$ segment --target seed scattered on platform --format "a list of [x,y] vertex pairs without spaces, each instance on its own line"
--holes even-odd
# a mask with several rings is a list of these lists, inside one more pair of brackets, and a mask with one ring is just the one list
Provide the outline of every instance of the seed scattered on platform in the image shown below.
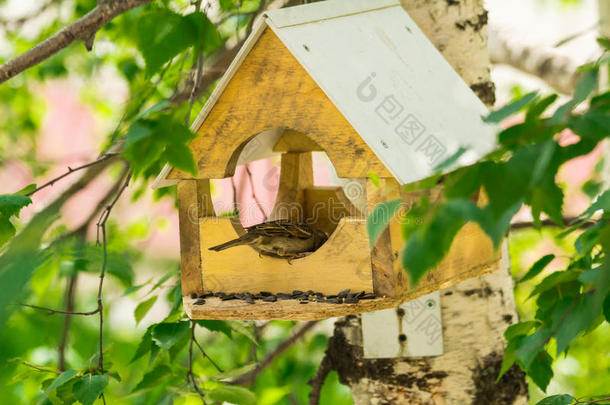
[[350,289],[347,289],[342,291],[337,294],[338,297],[345,297],[350,293]]
[[255,294],[248,292],[236,292],[232,293],[218,292],[208,292],[201,294],[192,293],[188,295],[193,299],[198,298],[193,305],[202,305],[206,302],[205,298],[216,297],[223,301],[236,300],[246,301],[249,304],[254,304],[257,300],[265,302],[276,302],[278,299],[285,300],[299,301],[299,304],[307,304],[311,302],[335,304],[347,303],[348,304],[355,304],[364,299],[373,299],[377,296],[372,292],[353,292],[349,289],[345,289],[337,294],[325,295],[321,292],[294,290],[290,293],[279,293],[275,294],[267,291],[261,291]]

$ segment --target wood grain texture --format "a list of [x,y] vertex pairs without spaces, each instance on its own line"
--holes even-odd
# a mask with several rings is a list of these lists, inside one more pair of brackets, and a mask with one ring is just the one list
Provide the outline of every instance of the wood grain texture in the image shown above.
[[338,304],[311,302],[307,304],[301,304],[296,300],[279,300],[275,302],[267,302],[257,301],[253,304],[238,300],[222,301],[218,298],[206,298],[206,303],[202,305],[194,305],[195,300],[185,295],[183,299],[183,306],[190,319],[210,319],[259,320],[283,319],[288,320],[318,320],[395,307],[399,305],[400,301],[396,299],[382,298],[361,301],[355,304]]
[[269,217],[270,220],[287,219],[302,221],[305,219],[305,214],[303,209],[305,205],[305,189],[313,187],[313,173],[312,156],[311,152],[299,153],[288,152],[282,154],[281,158],[280,181],[277,195],[274,207]]
[[290,129],[286,129],[280,139],[276,143],[273,148],[273,151],[278,152],[302,152],[323,151],[322,147],[305,135]]
[[202,277],[198,218],[200,217],[201,206],[198,200],[198,189],[196,180],[183,180],[178,185],[179,221],[180,236],[181,268],[181,278],[182,294],[187,295],[193,293],[203,293]]
[[277,292],[290,292],[296,289],[305,291],[309,290],[318,291],[328,295],[335,294],[348,288],[354,291],[373,291],[372,277],[370,267],[370,255],[366,239],[365,220],[348,218],[343,218],[327,242],[315,252],[304,258],[293,260],[291,265],[286,260],[259,255],[254,249],[248,246],[240,246],[218,252],[208,250],[210,247],[239,237],[229,218],[202,218],[200,225],[203,279],[203,286],[206,291],[221,292],[246,292],[257,293],[261,291]]
[[[305,190],[305,212],[308,223],[313,223],[316,228],[326,232],[328,236],[333,232],[342,218],[349,217],[360,218],[366,221],[366,217],[349,201],[341,187],[314,187]],[[364,234],[361,237],[366,239],[368,235]]]
[[[327,152],[340,177],[366,177],[371,172],[389,176],[389,172],[358,134],[272,31],[267,28],[221,95],[198,131],[199,136],[191,142],[190,146],[198,163],[199,178],[225,178],[233,175],[238,156],[248,140],[264,130],[283,127],[305,134]],[[192,177],[173,168],[168,179],[181,179]]]

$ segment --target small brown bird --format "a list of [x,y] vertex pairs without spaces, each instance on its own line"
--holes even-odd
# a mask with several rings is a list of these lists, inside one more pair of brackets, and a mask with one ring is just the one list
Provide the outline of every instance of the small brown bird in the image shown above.
[[208,250],[219,251],[242,245],[249,245],[253,247],[261,254],[274,257],[287,258],[289,263],[294,259],[303,257],[319,248],[327,240],[327,236],[324,232],[311,227],[307,224],[294,222],[289,220],[277,220],[259,224],[246,228],[247,233],[238,238],[210,248]]

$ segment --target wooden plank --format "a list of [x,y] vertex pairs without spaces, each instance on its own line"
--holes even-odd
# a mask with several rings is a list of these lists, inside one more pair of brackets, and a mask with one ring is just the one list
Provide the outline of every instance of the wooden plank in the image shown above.
[[305,207],[306,221],[313,224],[317,228],[325,232],[329,235],[333,232],[342,218],[346,217],[350,217],[366,219],[345,195],[341,187],[313,187],[305,190]]
[[239,246],[218,252],[210,251],[209,247],[234,239],[238,235],[229,218],[203,218],[200,225],[203,278],[203,286],[206,291],[233,293],[244,292],[257,293],[261,291],[277,292],[290,292],[296,289],[304,291],[311,290],[329,295],[334,294],[348,288],[354,291],[373,291],[372,273],[370,267],[370,256],[366,236],[366,223],[364,219],[343,218],[327,242],[314,253],[304,258],[293,260],[291,265],[286,260],[259,255],[254,249],[248,246]]
[[[373,247],[371,255],[372,259],[373,275],[374,285],[376,294],[391,297],[396,297],[404,294],[407,289],[404,273],[398,261],[398,253],[393,249],[392,238],[394,229],[391,225],[383,231]],[[380,178],[380,186],[375,186],[371,180],[367,179],[366,187],[367,195],[368,211],[372,212],[377,205],[386,201],[399,198],[399,190],[397,186],[398,183],[392,178]]]
[[288,152],[282,154],[281,160],[280,181],[278,192],[273,210],[269,217],[270,220],[289,219],[300,221],[304,221],[305,193],[305,189],[313,187],[313,175],[312,156],[311,152],[299,153]]
[[195,299],[185,296],[183,300],[183,306],[190,319],[211,319],[262,320],[280,319],[287,320],[317,320],[396,307],[402,302],[398,299],[381,298],[362,300],[355,304],[338,304],[311,302],[307,304],[301,304],[296,300],[279,300],[275,302],[267,302],[257,301],[253,304],[238,300],[222,301],[218,298],[206,298],[206,303],[202,305],[194,305]]
[[203,292],[199,232],[200,204],[198,200],[197,181],[193,180],[185,180],[178,182],[179,223],[180,237],[181,275],[182,291],[183,295]]
[[278,152],[302,152],[323,151],[322,147],[305,135],[289,129],[287,129],[273,147],[273,151]]
[[[371,172],[386,176],[390,173],[324,93],[270,29],[266,29],[218,99],[197,132],[201,135],[192,141],[190,145],[198,165],[200,178],[225,178],[233,175],[238,155],[249,139],[263,131],[275,128],[287,128],[305,134],[327,152],[340,177],[366,177]],[[166,178],[171,179],[191,178],[188,174],[173,169]]]

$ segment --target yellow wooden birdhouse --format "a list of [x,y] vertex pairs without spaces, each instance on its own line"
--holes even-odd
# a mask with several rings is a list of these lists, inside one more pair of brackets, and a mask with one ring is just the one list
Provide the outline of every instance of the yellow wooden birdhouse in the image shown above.
[[[499,259],[490,241],[477,226],[468,224],[458,235],[447,258],[415,288],[410,288],[399,258],[403,244],[398,221],[392,221],[371,250],[366,229],[367,214],[378,203],[401,196],[408,204],[419,196],[403,192],[400,186],[430,176],[435,166],[461,147],[468,149],[458,164],[465,164],[494,148],[495,130],[482,122],[485,107],[414,23],[396,0],[332,0],[268,12],[261,18],[192,126],[199,135],[190,145],[199,168],[197,178],[166,166],[155,183],[155,188],[178,184],[182,280],[185,312],[193,319],[319,319],[392,307],[407,299],[445,287],[494,269]],[[216,252],[208,249],[245,233],[237,218],[218,216],[211,202],[210,180],[233,176],[236,165],[272,154],[281,154],[280,185],[272,219],[290,219],[308,223],[330,235],[327,241],[311,255],[291,261],[261,255],[249,245]],[[325,151],[345,187],[314,187],[311,154],[316,151]],[[371,172],[379,176],[381,184],[375,186],[369,178]]]

